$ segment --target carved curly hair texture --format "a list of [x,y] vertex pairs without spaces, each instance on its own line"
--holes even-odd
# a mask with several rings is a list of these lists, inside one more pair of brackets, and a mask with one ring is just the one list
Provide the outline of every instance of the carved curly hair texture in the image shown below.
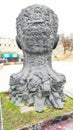
[[[28,51],[30,51],[31,48],[33,50],[31,51],[34,51],[31,44],[36,41],[38,42],[36,43],[41,45],[36,45],[37,46],[38,46],[35,51],[42,51],[39,48],[40,46],[43,48],[41,48],[43,52],[44,50],[43,46],[46,46],[45,52],[48,48],[46,47],[51,46],[53,49],[54,44],[53,46],[55,40],[57,36],[58,24],[58,19],[56,14],[52,10],[45,6],[37,5],[32,5],[34,6],[30,6],[22,10],[18,17],[17,16],[16,22],[16,26],[18,38],[19,38],[21,42],[20,44],[23,44],[20,46],[25,46],[26,51],[28,47]],[[28,45],[26,45],[27,41],[31,41],[30,42],[31,47],[29,50],[29,42]],[[43,42],[40,43],[40,39],[42,41],[43,38]],[[47,42],[45,44],[47,45],[43,45],[45,41]],[[33,43],[34,47],[35,49],[35,46]],[[22,42],[25,41],[24,43]],[[38,33],[38,37],[37,35]]]
[[10,77],[10,88],[9,93],[10,91],[10,98],[12,103],[13,101],[16,105],[20,105],[23,102],[25,102],[30,105],[33,104],[34,104],[35,108],[36,111],[40,112],[44,110],[44,106],[48,106],[48,107],[52,106],[56,108],[61,109],[63,108],[63,102],[65,101],[65,97],[63,92],[64,84],[66,81],[65,76],[54,71],[52,67],[52,60],[51,60],[53,48],[54,50],[59,40],[59,36],[57,35],[58,25],[58,19],[56,14],[49,8],[45,6],[39,5],[32,5],[22,10],[16,20],[16,26],[17,32],[16,41],[20,49],[22,49],[24,58],[23,65],[23,67],[21,71],[15,74],[12,74]]

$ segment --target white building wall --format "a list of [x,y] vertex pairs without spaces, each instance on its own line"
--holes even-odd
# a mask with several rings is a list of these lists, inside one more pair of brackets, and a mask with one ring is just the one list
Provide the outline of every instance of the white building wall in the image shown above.
[[20,50],[17,45],[15,41],[15,40],[8,38],[0,38],[0,53],[18,53]]

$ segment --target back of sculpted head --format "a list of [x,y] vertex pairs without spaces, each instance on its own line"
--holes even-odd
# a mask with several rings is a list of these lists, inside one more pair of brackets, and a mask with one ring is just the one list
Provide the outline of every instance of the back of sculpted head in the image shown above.
[[55,40],[57,36],[58,24],[58,19],[56,14],[52,10],[45,6],[37,5],[33,5],[28,7],[24,9],[23,9],[17,18],[16,22],[17,32],[18,38],[20,39],[21,43],[20,43],[23,49],[34,52],[40,52],[47,51],[53,48]]

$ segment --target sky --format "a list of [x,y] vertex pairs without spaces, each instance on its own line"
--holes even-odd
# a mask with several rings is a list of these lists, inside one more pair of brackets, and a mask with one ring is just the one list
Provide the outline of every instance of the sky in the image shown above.
[[73,0],[0,0],[0,37],[4,37],[15,38],[16,34],[16,18],[21,11],[21,9],[22,9],[30,5],[34,4],[38,4],[45,5],[52,9],[57,15],[59,19],[58,35],[59,34],[64,33],[66,35],[71,35],[69,34],[73,33]]

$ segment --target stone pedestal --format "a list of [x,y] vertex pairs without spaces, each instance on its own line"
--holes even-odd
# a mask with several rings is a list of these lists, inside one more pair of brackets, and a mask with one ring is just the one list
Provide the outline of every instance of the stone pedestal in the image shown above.
[[23,66],[22,70],[18,73],[14,74],[11,75],[10,80],[10,91],[9,89],[10,94],[11,102],[13,102],[17,105],[21,104],[21,102],[25,102],[30,105],[33,104],[35,105],[35,110],[39,112],[43,111],[45,105],[46,106],[53,106],[56,108],[63,108],[63,102],[65,99],[63,92],[63,90],[64,84],[66,80],[64,75],[58,73],[53,70],[52,65],[51,59],[52,55],[52,51],[56,46],[58,42],[59,38],[57,34],[58,23],[58,19],[56,14],[50,9],[48,7],[37,5],[32,5],[34,6],[30,6],[22,10],[18,17],[16,21],[17,33],[16,39],[18,46],[22,49],[24,57]]

